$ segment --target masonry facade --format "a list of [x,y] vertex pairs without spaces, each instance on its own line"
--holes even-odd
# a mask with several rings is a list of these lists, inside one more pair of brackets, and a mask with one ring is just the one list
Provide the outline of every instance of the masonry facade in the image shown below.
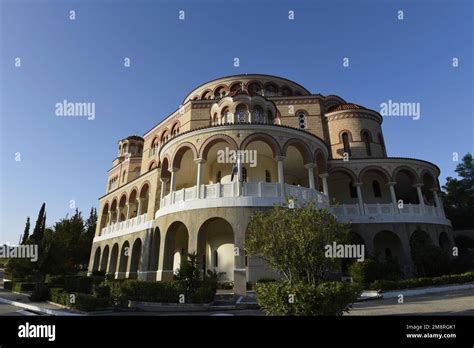
[[[99,220],[92,248],[89,271],[101,270],[114,274],[116,278],[132,278],[161,281],[171,280],[183,257],[190,252],[197,252],[201,268],[216,270],[222,282],[233,282],[235,294],[244,294],[247,282],[276,276],[261,259],[245,256],[245,232],[251,215],[257,210],[270,208],[275,204],[284,204],[289,196],[298,204],[310,200],[334,213],[340,221],[352,222],[353,238],[364,244],[369,254],[379,258],[395,257],[401,265],[404,276],[412,275],[413,266],[410,256],[410,238],[417,229],[428,235],[435,245],[448,249],[453,246],[452,227],[444,214],[439,193],[439,168],[434,164],[418,159],[388,157],[381,126],[383,120],[379,113],[333,95],[312,94],[301,85],[283,78],[266,75],[236,75],[211,81],[196,88],[182,101],[181,107],[140,137],[135,135],[119,141],[117,155],[108,174],[106,194],[99,199]],[[237,161],[223,160],[221,155],[241,151]]]

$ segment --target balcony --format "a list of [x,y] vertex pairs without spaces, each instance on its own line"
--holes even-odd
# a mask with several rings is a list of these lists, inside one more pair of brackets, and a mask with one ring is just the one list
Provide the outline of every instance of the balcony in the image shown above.
[[155,214],[155,218],[168,214],[186,210],[223,207],[242,207],[271,206],[285,202],[285,196],[292,196],[297,202],[316,201],[319,207],[327,207],[325,196],[316,190],[304,187],[284,184],[285,193],[281,193],[281,185],[278,183],[254,182],[243,182],[240,187],[238,182],[229,182],[231,183],[201,185],[199,195],[196,186],[175,191],[165,196],[161,201],[160,208]]
[[98,241],[110,238],[117,237],[131,233],[143,230],[152,227],[153,220],[146,220],[146,214],[143,214],[136,217],[127,220],[112,224],[101,229],[100,236],[94,238],[94,241]]
[[431,223],[451,226],[450,222],[444,215],[441,209],[434,206],[415,204],[405,204],[403,209],[395,208],[393,204],[388,203],[382,204],[364,204],[364,210],[362,213],[359,204],[341,204],[336,206],[332,206],[331,209],[338,217],[341,222],[366,223]]

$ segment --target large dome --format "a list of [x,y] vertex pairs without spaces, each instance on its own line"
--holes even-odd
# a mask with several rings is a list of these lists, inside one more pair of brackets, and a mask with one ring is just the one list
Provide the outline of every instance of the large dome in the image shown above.
[[283,96],[294,96],[311,95],[309,91],[299,84],[284,78],[270,75],[254,74],[243,74],[219,78],[205,83],[191,91],[184,99],[183,104],[190,100],[208,100],[219,99],[232,93],[235,93],[240,90],[251,95],[261,95],[266,97]]

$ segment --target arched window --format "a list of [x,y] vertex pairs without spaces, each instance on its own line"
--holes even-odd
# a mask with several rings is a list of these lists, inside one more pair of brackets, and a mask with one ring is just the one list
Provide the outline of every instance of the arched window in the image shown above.
[[365,130],[362,134],[362,138],[365,144],[366,150],[366,152],[368,156],[372,156],[370,144],[370,137],[368,132],[366,131]]
[[379,132],[378,137],[378,141],[382,149],[383,156],[386,156],[386,150],[383,138],[381,134]]
[[349,156],[351,156],[351,151],[349,142],[349,138],[348,133],[346,133],[346,132],[342,134],[342,139],[344,152],[347,153],[348,153]]
[[227,107],[223,109],[221,113],[221,120],[220,124],[225,124],[230,123],[230,112],[228,108]]
[[375,179],[372,183],[373,190],[374,196],[375,197],[382,197],[380,185],[378,181],[376,180]]
[[247,169],[244,167],[242,167],[242,181],[245,182],[247,181]]
[[350,182],[349,183],[349,187],[350,197],[353,198],[357,198],[357,191],[355,186],[354,186],[352,181]]
[[265,181],[268,183],[272,182],[271,181],[271,174],[269,170],[265,170]]
[[218,253],[216,249],[214,252],[214,267],[218,267]]
[[304,112],[300,112],[299,114],[298,112],[298,116],[299,128],[304,129],[306,128],[306,116]]
[[248,90],[251,96],[260,95],[262,94],[262,90],[261,86],[257,83],[254,82],[249,85]]
[[218,171],[216,177],[216,183],[221,183],[221,171]]
[[284,86],[281,91],[282,96],[291,96],[292,94],[292,93],[291,89],[285,86]]
[[256,123],[262,123],[263,121],[263,109],[259,106],[255,106],[252,113],[252,121]]
[[240,104],[236,109],[236,114],[237,122],[241,123],[246,122],[247,122],[247,109],[246,105],[242,104]]
[[265,86],[265,96],[269,97],[274,96],[276,96],[278,92],[278,90],[277,86],[271,83]]

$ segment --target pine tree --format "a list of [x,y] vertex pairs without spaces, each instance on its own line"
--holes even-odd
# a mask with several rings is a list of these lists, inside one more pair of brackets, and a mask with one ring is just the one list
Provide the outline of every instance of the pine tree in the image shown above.
[[27,219],[24,232],[22,236],[22,238],[20,242],[21,245],[25,245],[28,240],[29,236],[30,224],[30,217],[27,217]]

